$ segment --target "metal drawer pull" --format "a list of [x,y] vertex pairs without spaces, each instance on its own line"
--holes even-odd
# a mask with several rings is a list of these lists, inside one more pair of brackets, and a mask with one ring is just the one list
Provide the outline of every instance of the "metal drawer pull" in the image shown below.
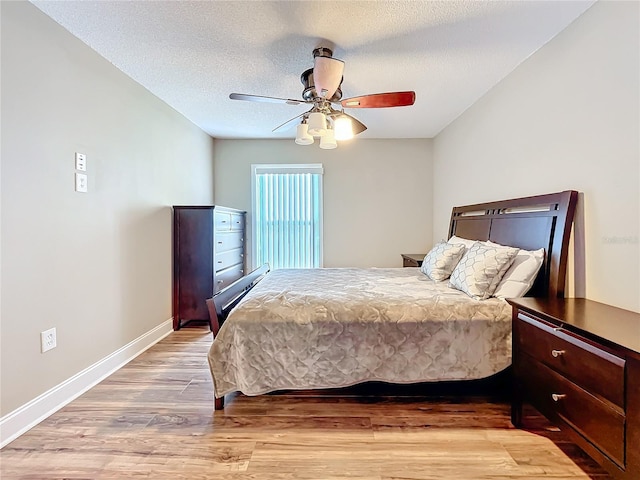
[[566,394],[557,394],[555,393],[551,395],[553,401],[557,402],[560,400],[564,399],[566,396]]
[[[218,264],[222,264],[224,262],[222,261],[217,261]],[[555,352],[555,351],[554,350],[554,352]],[[554,356],[555,356],[555,355],[554,354]]]
[[557,350],[553,349],[551,353],[553,357],[557,358],[564,354],[566,352],[563,350]]
[[562,328],[560,327],[555,327],[554,326],[553,331],[557,332],[562,330]]
[[221,245],[224,243],[221,241],[216,242],[220,245]]
[[220,284],[224,283],[224,281],[222,280],[218,280],[217,283]]

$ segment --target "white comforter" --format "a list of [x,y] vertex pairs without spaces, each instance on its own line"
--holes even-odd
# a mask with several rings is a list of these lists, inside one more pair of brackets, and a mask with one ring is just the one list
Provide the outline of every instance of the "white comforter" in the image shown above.
[[215,338],[208,356],[217,398],[232,391],[256,395],[276,390],[344,387],[367,381],[403,383],[484,378],[504,369],[511,364],[511,310],[506,301],[494,298],[479,302],[443,283],[432,282],[416,268],[374,268],[370,269],[329,268],[304,270],[277,270],[270,273],[251,291],[231,313]]

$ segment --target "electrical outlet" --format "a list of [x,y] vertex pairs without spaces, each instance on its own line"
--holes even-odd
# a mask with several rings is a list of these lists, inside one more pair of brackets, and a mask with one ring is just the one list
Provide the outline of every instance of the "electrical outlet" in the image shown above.
[[41,332],[41,352],[43,353],[56,347],[57,345],[56,328],[52,328],[45,331]]
[[88,190],[88,178],[86,174],[76,173],[75,174],[75,191],[77,192],[86,193]]

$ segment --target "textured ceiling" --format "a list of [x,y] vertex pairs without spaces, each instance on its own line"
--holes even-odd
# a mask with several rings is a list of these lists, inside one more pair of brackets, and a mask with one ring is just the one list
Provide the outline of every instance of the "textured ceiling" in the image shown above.
[[301,99],[300,73],[313,66],[312,50],[319,45],[333,47],[335,57],[345,61],[343,98],[387,91],[415,90],[417,102],[412,107],[346,110],[369,127],[361,136],[369,138],[432,138],[522,62],[592,5],[595,0],[549,1],[275,1],[31,1],[39,8],[112,63],[215,138],[294,138],[295,128],[273,134],[271,129],[308,109],[304,104],[296,106],[247,102],[228,99],[231,92]]

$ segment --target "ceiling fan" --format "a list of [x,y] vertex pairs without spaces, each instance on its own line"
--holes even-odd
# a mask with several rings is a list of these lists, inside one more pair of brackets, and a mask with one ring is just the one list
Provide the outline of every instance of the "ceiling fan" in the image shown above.
[[341,86],[343,78],[344,62],[333,57],[333,51],[325,46],[313,49],[314,67],[303,72],[301,76],[301,81],[304,87],[301,100],[235,93],[230,94],[230,99],[258,102],[281,103],[291,105],[310,104],[311,109],[274,128],[273,132],[289,127],[298,122],[296,143],[306,145],[314,142],[314,136],[321,138],[320,148],[336,148],[336,140],[345,140],[366,130],[366,126],[354,117],[343,112],[345,108],[382,108],[414,105],[415,99],[415,91],[407,91],[380,93],[348,98],[343,100]]

